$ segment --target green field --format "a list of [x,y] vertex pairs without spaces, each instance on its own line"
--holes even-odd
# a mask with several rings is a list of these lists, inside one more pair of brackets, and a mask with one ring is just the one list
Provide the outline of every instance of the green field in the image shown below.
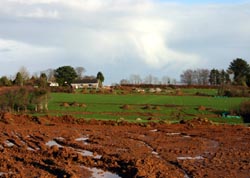
[[[156,120],[161,120],[171,122],[176,122],[183,119],[190,119],[197,117],[207,118],[213,121],[231,123],[242,123],[242,119],[235,119],[221,118],[220,114],[238,106],[243,100],[247,100],[247,98],[234,98],[195,96],[196,95],[178,96],[156,95],[127,94],[129,95],[99,94],[85,94],[51,93],[48,107],[49,107],[49,115],[72,115],[76,117],[88,119],[113,120],[118,120],[122,117],[124,120],[133,121],[140,120],[145,122],[151,119]],[[71,106],[63,106],[63,102],[68,104]],[[80,104],[85,104],[85,107],[77,106]],[[189,90],[192,94],[197,91]],[[129,108],[122,108],[125,104]],[[199,110],[200,106],[204,106],[203,109]],[[216,91],[208,90],[208,91],[213,93]]]

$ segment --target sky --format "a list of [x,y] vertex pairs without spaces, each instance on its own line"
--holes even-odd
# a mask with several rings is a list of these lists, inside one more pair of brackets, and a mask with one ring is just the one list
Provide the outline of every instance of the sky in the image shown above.
[[69,0],[0,0],[0,76],[14,76],[21,67],[25,66],[31,75],[50,68],[55,69],[61,66],[69,65],[73,67],[81,66],[86,69],[85,75],[96,75],[100,70],[104,75],[106,84],[119,83],[121,79],[128,79],[131,74],[139,75],[143,78],[150,74],[159,78],[166,76],[180,81],[180,75],[185,69],[210,68],[227,69],[232,59],[241,58],[250,62],[250,0],[214,0],[210,1],[184,0]]

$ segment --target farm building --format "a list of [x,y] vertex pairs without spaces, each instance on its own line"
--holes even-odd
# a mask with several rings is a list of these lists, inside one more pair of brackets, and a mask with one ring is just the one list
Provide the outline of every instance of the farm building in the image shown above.
[[72,88],[76,89],[83,88],[93,88],[97,89],[99,86],[98,79],[80,79],[82,80],[77,80],[75,81],[71,84]]
[[59,83],[55,82],[48,82],[50,87],[58,87],[59,85]]

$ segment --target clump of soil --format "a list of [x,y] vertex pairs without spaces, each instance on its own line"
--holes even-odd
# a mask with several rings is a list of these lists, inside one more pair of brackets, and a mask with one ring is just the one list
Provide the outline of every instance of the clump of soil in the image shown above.
[[81,105],[79,103],[75,102],[74,102],[70,104],[71,106],[75,107],[79,107]]
[[181,120],[180,123],[182,124],[193,125],[191,126],[198,125],[213,125],[214,123],[206,118],[194,118],[196,119],[188,120]]
[[153,106],[152,106],[148,104],[143,107],[142,108],[142,109],[146,110],[150,110],[153,109]]
[[13,115],[11,113],[7,112],[6,113],[2,113],[0,117],[0,121],[4,123],[9,124],[13,121]]
[[129,105],[126,104],[120,107],[120,108],[125,110],[129,110],[133,109],[133,107]]
[[61,106],[66,107],[70,107],[70,104],[66,102],[65,102],[61,104]]
[[206,107],[204,106],[199,106],[198,109],[200,111],[205,111],[206,109]]
[[85,108],[88,106],[86,104],[74,102],[72,103],[63,102],[65,103],[63,103],[59,106],[67,107],[65,108],[72,107],[80,107]]
[[154,106],[153,109],[156,110],[161,110],[161,107],[159,106]]
[[175,94],[178,96],[183,96],[183,92],[179,89],[177,89]]
[[85,108],[88,106],[85,104],[80,104],[80,107]]
[[151,121],[156,121],[160,119],[154,117],[150,117],[146,120]]

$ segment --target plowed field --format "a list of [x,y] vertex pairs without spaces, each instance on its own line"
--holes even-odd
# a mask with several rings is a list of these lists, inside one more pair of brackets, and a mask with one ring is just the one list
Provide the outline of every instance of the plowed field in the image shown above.
[[122,122],[106,121],[88,121],[76,119],[69,116],[59,117],[33,117],[22,115],[17,116],[7,113],[0,115],[0,177],[22,177],[26,178],[33,177],[70,177],[74,178],[83,177],[101,177],[112,178],[121,177],[176,178],[207,177],[250,178],[250,128],[245,126],[221,125],[216,125],[206,120],[198,119],[178,124],[148,123],[135,124]]

